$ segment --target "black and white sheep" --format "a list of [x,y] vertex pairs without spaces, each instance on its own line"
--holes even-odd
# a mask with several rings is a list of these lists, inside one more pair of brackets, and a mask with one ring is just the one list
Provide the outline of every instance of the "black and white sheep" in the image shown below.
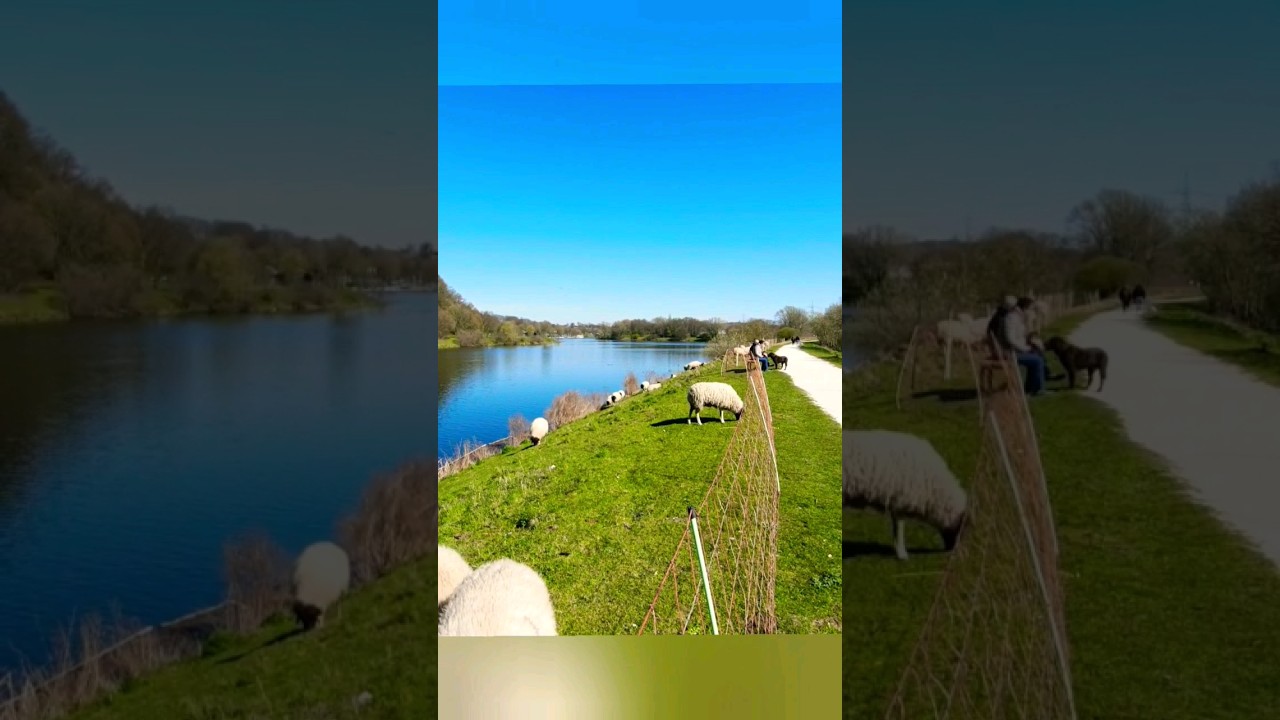
[[682,367],[686,371],[690,371],[702,366],[705,363],[702,361],[692,361]]
[[653,391],[661,388],[661,383],[657,382],[646,381],[641,383],[640,387],[642,391]]
[[531,424],[530,435],[533,446],[539,444],[549,431],[549,423],[544,417],[538,417],[533,420]]
[[473,570],[459,553],[451,548],[440,545],[438,549],[437,576],[438,606],[443,606],[459,585]]
[[692,384],[687,393],[687,400],[690,408],[687,422],[691,424],[696,417],[698,425],[702,424],[700,414],[704,407],[710,407],[718,409],[720,422],[724,423],[724,414],[726,410],[733,413],[735,420],[740,419],[744,408],[744,403],[733,388],[726,383],[714,382],[700,382]]
[[293,613],[305,631],[323,626],[325,613],[350,587],[350,563],[347,553],[333,542],[321,541],[308,546],[297,559],[292,577]]
[[857,509],[872,509],[890,515],[896,555],[901,560],[907,560],[904,533],[904,520],[909,518],[926,523],[938,530],[948,551],[954,548],[967,515],[967,496],[945,461],[928,441],[910,434],[880,430],[843,431],[843,507]]
[[441,611],[438,627],[438,636],[557,636],[554,610],[546,584],[538,573],[526,565],[504,558],[478,567],[461,582]]
[[620,390],[612,393],[607,397],[606,406],[616,404],[626,397],[626,393],[625,390]]

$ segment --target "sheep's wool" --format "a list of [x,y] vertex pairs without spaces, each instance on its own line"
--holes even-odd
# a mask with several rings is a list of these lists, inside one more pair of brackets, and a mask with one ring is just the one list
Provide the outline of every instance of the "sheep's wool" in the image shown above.
[[293,590],[295,599],[300,602],[324,610],[334,603],[349,588],[350,578],[350,563],[346,552],[334,543],[325,541],[312,544],[303,551],[296,562],[293,577]]
[[843,431],[843,486],[844,504],[849,507],[862,508],[867,507],[918,519],[939,528],[950,527],[963,515],[967,507],[967,496],[945,461],[926,440],[909,434],[881,430]]
[[464,579],[472,572],[471,568],[457,551],[445,546],[438,546],[437,578],[438,600],[438,605],[443,604],[452,594]]
[[438,636],[557,636],[554,611],[545,582],[537,572],[523,564],[505,558],[481,566],[465,578],[444,606],[438,628]]

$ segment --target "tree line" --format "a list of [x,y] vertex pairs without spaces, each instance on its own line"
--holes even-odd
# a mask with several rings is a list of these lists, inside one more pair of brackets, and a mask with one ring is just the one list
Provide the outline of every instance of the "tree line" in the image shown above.
[[413,248],[393,249],[365,246],[344,235],[320,239],[236,221],[193,219],[159,207],[134,207],[103,179],[90,177],[70,153],[32,128],[9,97],[0,92],[0,294],[46,293],[70,317],[119,317],[190,312],[225,313],[324,309],[367,302],[366,290],[389,286],[430,287],[437,257],[434,245],[424,242]]
[[[852,343],[865,353],[890,352],[904,345],[915,325],[990,307],[1005,295],[1094,294],[1104,299],[1133,284],[1170,285],[1196,281],[1211,297],[1222,294],[1211,288],[1214,278],[1196,251],[1217,258],[1249,256],[1235,250],[1223,229],[1223,219],[1211,214],[1177,214],[1160,200],[1125,190],[1107,189],[1069,209],[1064,233],[1052,233],[1020,228],[991,228],[974,240],[921,241],[887,226],[866,226],[843,236],[843,268],[845,299],[852,307]],[[1245,210],[1236,200],[1223,217],[1234,217]],[[1265,243],[1255,229],[1256,243],[1240,243],[1256,249]],[[1256,214],[1257,199],[1249,201],[1248,212]],[[1256,198],[1257,190],[1248,190],[1242,197]],[[1243,262],[1232,266],[1239,272]]]

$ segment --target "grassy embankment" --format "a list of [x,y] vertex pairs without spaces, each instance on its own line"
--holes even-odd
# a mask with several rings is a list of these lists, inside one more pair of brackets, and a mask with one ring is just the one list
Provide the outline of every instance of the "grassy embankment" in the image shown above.
[[[1059,534],[1076,705],[1080,718],[1152,718],[1188,720],[1280,717],[1280,577],[1269,562],[1194,501],[1160,461],[1129,442],[1118,419],[1109,409],[1080,393],[1062,392],[1034,401],[1033,408]],[[849,512],[844,521],[844,538],[850,546],[878,545],[880,550],[844,560],[845,717],[880,717],[928,611],[946,555],[918,551],[942,546],[935,533],[909,523],[908,546],[917,552],[905,566],[891,556],[888,520],[871,513]],[[844,398],[849,427],[907,431],[929,439],[965,483],[976,467],[979,436],[973,403],[918,400],[898,411],[893,404],[897,368],[879,364],[847,380]],[[1054,324],[1051,333],[1066,335],[1083,317],[1069,316]]]
[[1180,344],[1241,368],[1269,385],[1280,386],[1280,337],[1252,330],[1213,315],[1203,302],[1157,304],[1158,312],[1146,319],[1150,326]]
[[801,349],[805,352],[815,357],[826,361],[839,367],[842,367],[842,352],[825,347],[815,342],[806,342],[801,345]]
[[[283,288],[267,289],[238,312],[213,311],[206,307],[184,306],[180,298],[172,293],[157,290],[140,294],[122,315],[136,317],[163,317],[240,314],[256,315],[354,311],[380,306],[380,301],[370,294],[351,289],[295,293]],[[0,294],[0,325],[29,324],[66,321],[73,317],[64,294],[55,287],[42,287],[19,293]]]
[[[687,385],[696,380],[723,381],[733,385],[744,399],[749,395],[744,374],[721,374],[718,363],[663,383],[662,389],[627,399],[615,407],[590,414],[549,434],[539,447],[514,447],[440,481],[440,541],[457,549],[473,566],[508,556],[537,569],[548,582],[562,635],[636,634],[681,536],[687,506],[698,504],[715,474],[734,425],[731,414],[723,426],[706,410],[703,426],[685,424]],[[841,458],[839,428],[798,390],[784,373],[765,373],[774,420],[781,490],[776,605],[780,633],[839,633],[840,627],[839,519],[835,511]]]
[[[350,594],[334,608],[323,629],[297,636],[292,620],[271,621],[257,634],[245,637],[222,636],[207,645],[202,658],[159,670],[99,703],[68,717],[74,720],[196,720],[230,718],[432,718],[436,707],[436,607],[428,602],[434,588],[435,557],[423,557]],[[363,693],[370,694],[367,704],[358,708],[356,700]]]

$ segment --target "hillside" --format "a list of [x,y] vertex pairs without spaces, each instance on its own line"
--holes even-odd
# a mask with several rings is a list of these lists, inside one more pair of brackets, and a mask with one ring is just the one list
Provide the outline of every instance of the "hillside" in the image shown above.
[[389,286],[429,287],[436,260],[436,248],[425,242],[414,248],[393,249],[364,246],[345,236],[318,239],[236,221],[191,219],[157,207],[135,207],[119,195],[106,180],[88,175],[72,154],[33,128],[9,98],[0,92],[0,322],[23,322],[81,317],[121,317],[191,313],[283,312],[333,309],[368,304],[364,289]]
[[[680,539],[687,507],[699,504],[716,473],[735,425],[731,415],[723,426],[707,410],[703,426],[686,424],[688,384],[702,380],[730,383],[742,397],[749,397],[744,374],[720,374],[718,362],[664,382],[659,390],[638,395],[552,431],[538,447],[513,448],[440,480],[440,543],[456,548],[473,566],[507,556],[529,565],[545,576],[555,606],[560,630],[565,635],[636,634]],[[790,634],[838,633],[840,628],[840,516],[831,510],[838,503],[841,436],[839,426],[819,409],[781,372],[765,373],[773,415],[780,482],[776,601],[778,632]]]
[[[118,694],[67,717],[73,720],[192,720],[204,718],[286,718],[336,720],[343,718],[428,718],[436,715],[436,607],[429,602],[434,586],[435,558],[425,556],[350,594],[335,607],[323,630],[298,636],[291,621],[272,622],[257,634],[244,638],[218,637],[208,644],[203,658],[169,667],[137,681]],[[362,704],[359,699],[365,692],[370,697]]]

